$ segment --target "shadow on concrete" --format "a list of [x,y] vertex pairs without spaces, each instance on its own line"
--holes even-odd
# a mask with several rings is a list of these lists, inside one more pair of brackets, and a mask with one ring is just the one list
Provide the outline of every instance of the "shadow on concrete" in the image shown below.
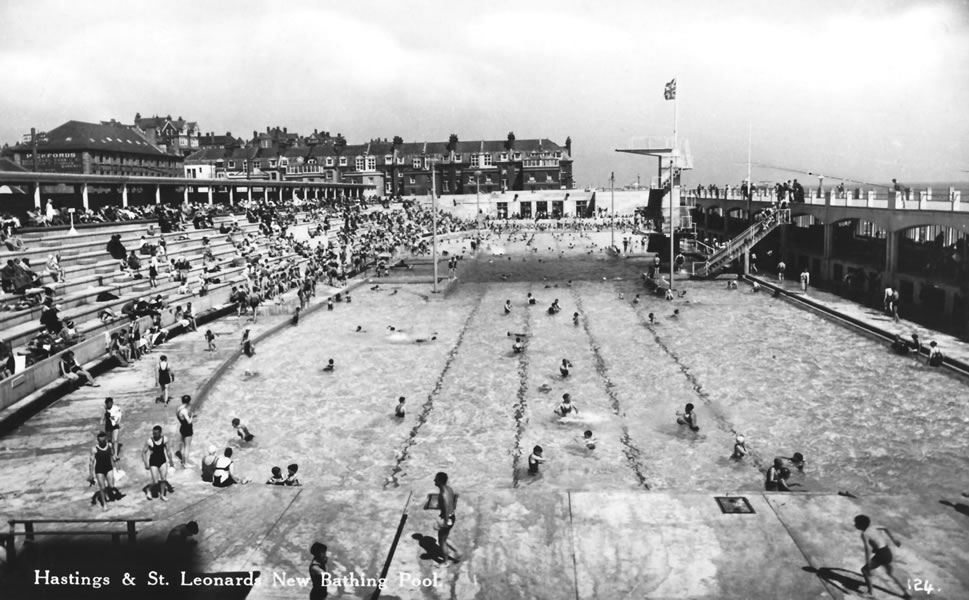
[[424,535],[420,533],[415,533],[411,536],[419,545],[423,552],[420,557],[421,560],[430,560],[442,564],[445,560],[435,537]]
[[77,599],[96,598],[100,600],[117,598],[242,600],[247,598],[258,576],[259,572],[231,572],[207,573],[202,570],[194,548],[180,548],[169,545],[148,543],[119,544],[84,537],[67,539],[44,539],[25,544],[0,580],[0,597],[12,599]]
[[969,516],[969,505],[961,503],[955,503],[945,500],[940,500],[939,503],[943,505],[951,507],[960,513],[966,516]]
[[[844,569],[823,567],[817,568],[808,566],[802,568],[803,571],[814,574],[843,593],[861,594],[866,587],[863,576],[859,573]],[[903,597],[903,596],[883,587],[873,584],[873,590],[877,590],[896,597]]]

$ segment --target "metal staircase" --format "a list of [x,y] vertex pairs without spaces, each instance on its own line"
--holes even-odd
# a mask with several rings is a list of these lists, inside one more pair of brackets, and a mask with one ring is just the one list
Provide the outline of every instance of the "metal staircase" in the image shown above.
[[695,263],[693,277],[700,278],[709,278],[716,275],[731,262],[755,245],[780,225],[790,223],[790,210],[779,210],[769,215],[765,220],[759,221],[737,236],[732,239],[724,246],[708,257],[704,263]]

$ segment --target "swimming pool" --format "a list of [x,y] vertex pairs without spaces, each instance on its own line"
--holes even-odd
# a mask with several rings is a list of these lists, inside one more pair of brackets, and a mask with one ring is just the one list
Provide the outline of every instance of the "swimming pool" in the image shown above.
[[[463,489],[661,489],[728,492],[762,490],[763,471],[774,457],[801,451],[808,460],[804,478],[794,477],[812,491],[889,492],[965,492],[969,426],[965,382],[891,353],[888,348],[766,294],[726,290],[721,282],[682,282],[686,296],[671,303],[646,294],[640,279],[645,261],[609,259],[601,249],[609,233],[584,236],[543,234],[493,238],[490,252],[462,261],[459,282],[442,294],[430,294],[430,283],[365,285],[352,292],[352,301],[305,317],[298,327],[261,343],[253,359],[242,358],[219,380],[202,410],[204,420],[226,425],[200,442],[220,444],[232,439],[231,417],[241,416],[258,436],[240,466],[253,479],[267,478],[271,466],[298,462],[303,481],[338,488],[429,488],[435,471],[445,470]],[[696,435],[677,426],[674,414],[688,402],[695,403],[701,429]],[[526,473],[524,461],[535,445],[542,445],[546,460],[538,477]],[[729,460],[735,433],[745,434],[751,455],[741,463]],[[562,420],[552,412],[567,391],[579,407],[578,415]],[[509,332],[527,333],[525,353],[513,354]],[[589,428],[599,442],[591,452],[577,439]],[[399,396],[407,397],[407,416],[401,420],[392,415]],[[567,380],[560,377],[557,364],[566,357],[575,365]],[[551,316],[545,310],[556,297],[564,310]],[[334,373],[320,371],[329,357],[337,363]],[[407,273],[416,279],[429,273],[428,265]],[[524,305],[529,291],[539,299],[535,308]],[[513,301],[512,314],[502,314],[505,299]],[[454,253],[463,244],[452,242],[441,247]],[[650,311],[660,322],[647,325]]]

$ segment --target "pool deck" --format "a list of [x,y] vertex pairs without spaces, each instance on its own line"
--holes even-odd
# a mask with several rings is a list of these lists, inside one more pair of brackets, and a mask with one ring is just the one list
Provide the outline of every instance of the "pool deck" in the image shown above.
[[[584,599],[594,598],[837,599],[859,595],[862,543],[852,525],[853,515],[864,513],[891,530],[902,546],[893,549],[900,579],[914,586],[933,585],[931,594],[913,589],[912,597],[969,599],[969,498],[935,498],[917,494],[848,497],[835,494],[744,493],[753,514],[724,514],[713,494],[684,492],[484,490],[464,489],[458,477],[451,482],[460,496],[451,541],[462,559],[443,567],[426,554],[435,546],[434,512],[422,509],[433,486],[376,490],[269,487],[257,484],[218,490],[198,480],[197,469],[177,469],[170,478],[177,491],[167,503],[146,501],[122,480],[130,496],[110,507],[104,517],[151,517],[139,540],[163,540],[172,526],[194,519],[201,523],[197,552],[205,572],[259,570],[263,579],[248,593],[249,598],[304,598],[309,592],[294,577],[306,577],[309,544],[317,539],[329,545],[329,568],[334,577],[378,578],[411,492],[406,521],[381,598]],[[125,452],[139,452],[154,423],[171,424],[177,399],[168,408],[155,403],[153,372],[158,354],[167,354],[177,374],[177,392],[197,395],[224,363],[236,355],[242,330],[250,327],[255,337],[289,320],[289,311],[261,316],[255,324],[231,316],[204,326],[219,334],[216,352],[207,352],[201,333],[182,335],[128,369],[116,369],[99,378],[101,388],[82,388],[55,403],[0,440],[0,516],[7,518],[97,518],[103,514],[87,502],[93,489],[83,488],[92,434],[107,395],[123,405]],[[947,355],[969,362],[969,349],[959,340],[904,321],[898,324],[877,312],[821,292],[809,291],[811,298],[838,312],[906,337],[916,330],[925,342],[936,339]],[[330,586],[330,598],[370,598],[374,586],[343,580]],[[875,575],[875,598],[902,597],[880,569]],[[318,306],[332,290],[321,285],[314,301]],[[785,289],[797,290],[796,282],[785,282]],[[192,450],[196,464],[204,449]]]
[[[889,338],[899,335],[907,342],[911,341],[911,334],[917,333],[926,352],[931,341],[935,341],[946,358],[954,359],[964,365],[969,365],[969,344],[954,336],[929,329],[922,325],[900,318],[897,322],[884,311],[862,305],[834,294],[813,288],[809,288],[806,294],[802,291],[799,283],[791,280],[780,282],[775,278],[765,274],[748,277],[770,287],[780,287],[791,297],[820,305],[836,314],[859,322]],[[927,361],[924,353],[921,357],[922,362]]]

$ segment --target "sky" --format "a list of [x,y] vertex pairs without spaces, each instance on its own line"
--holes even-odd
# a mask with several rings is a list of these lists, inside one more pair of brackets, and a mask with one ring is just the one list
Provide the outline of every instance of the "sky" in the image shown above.
[[[489,1],[323,1],[181,0],[0,0],[0,143],[16,143],[32,127],[47,131],[69,120],[133,122],[135,113],[180,116],[199,123],[202,130],[250,138],[253,131],[276,125],[305,135],[315,129],[342,133],[351,144],[399,135],[406,141],[446,141],[452,132],[463,140],[543,137],[562,145],[571,136],[577,186],[606,186],[613,171],[617,186],[648,180],[657,172],[657,159],[614,152],[643,144],[646,137],[673,136],[675,104],[677,137],[691,148],[694,169],[684,173],[685,185],[740,183],[747,175],[749,161],[754,181],[813,180],[809,174],[877,183],[969,181],[969,0],[765,0]],[[677,101],[663,100],[664,85],[676,77]]]

